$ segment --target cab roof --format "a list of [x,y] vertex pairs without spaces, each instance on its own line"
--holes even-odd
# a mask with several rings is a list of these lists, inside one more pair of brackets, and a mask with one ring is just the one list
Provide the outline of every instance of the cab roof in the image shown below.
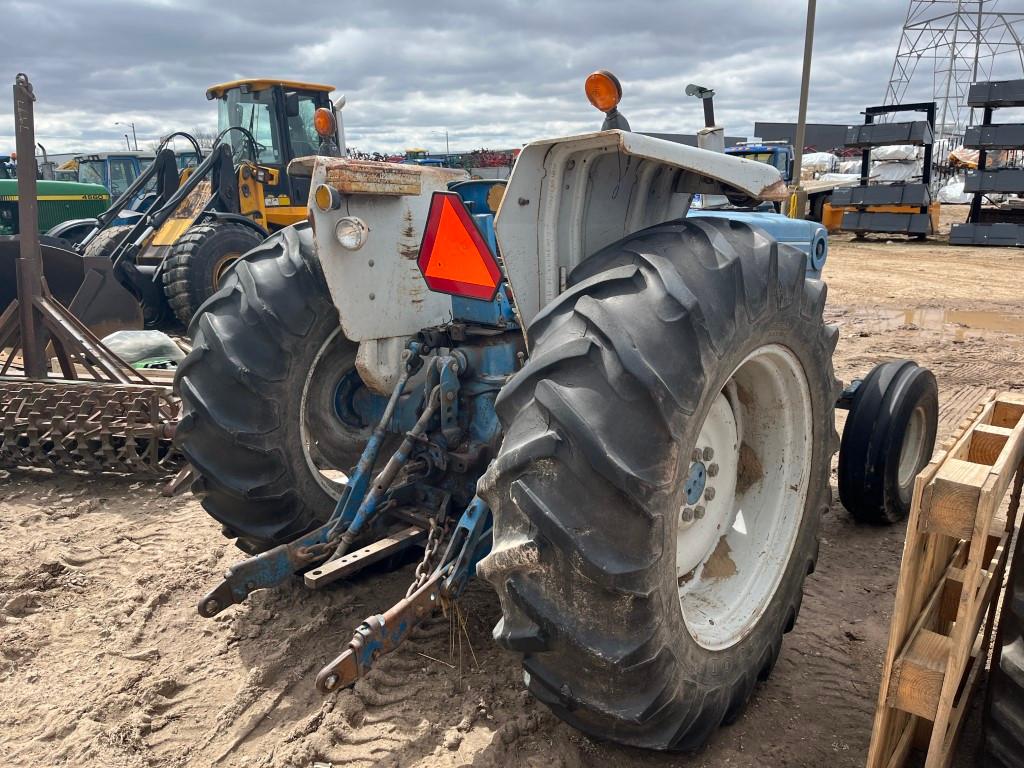
[[210,86],[206,92],[207,98],[210,100],[223,97],[227,91],[238,88],[253,91],[262,91],[278,86],[285,88],[297,90],[317,91],[327,93],[336,90],[335,86],[323,84],[281,79],[252,78],[231,81]]

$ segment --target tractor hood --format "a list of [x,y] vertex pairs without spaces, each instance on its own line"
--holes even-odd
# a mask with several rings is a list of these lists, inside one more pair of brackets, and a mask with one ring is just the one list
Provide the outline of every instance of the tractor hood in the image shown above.
[[495,226],[503,260],[523,321],[528,323],[541,308],[556,297],[567,273],[587,256],[635,231],[685,216],[692,194],[726,194],[764,200],[782,200],[788,194],[778,169],[765,164],[634,133],[615,130],[533,142],[523,149],[512,173]]

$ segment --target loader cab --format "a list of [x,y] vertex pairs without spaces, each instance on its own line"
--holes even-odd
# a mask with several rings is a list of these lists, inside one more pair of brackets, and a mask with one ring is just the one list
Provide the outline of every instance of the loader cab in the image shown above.
[[[314,126],[314,116],[318,108],[332,109],[329,93],[334,90],[334,86],[281,80],[240,80],[213,86],[207,90],[207,98],[218,102],[218,134],[232,128],[245,128],[256,141],[257,164],[278,170],[277,183],[265,185],[265,204],[268,209],[268,218],[273,222],[276,217],[274,209],[297,208],[305,209],[309,191],[309,178],[288,176],[287,165],[293,159],[317,154],[321,140]],[[245,136],[241,131],[229,131],[223,138],[232,146],[237,160],[250,159]]]

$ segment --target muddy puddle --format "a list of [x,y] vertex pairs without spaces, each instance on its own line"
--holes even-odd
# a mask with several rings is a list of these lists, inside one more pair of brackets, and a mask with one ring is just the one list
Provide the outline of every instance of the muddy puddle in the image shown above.
[[938,308],[915,308],[911,309],[874,309],[857,311],[847,316],[847,320],[856,322],[858,328],[871,332],[915,329],[950,332],[958,339],[995,333],[1006,333],[1024,336],[1024,315],[978,310],[962,310]]

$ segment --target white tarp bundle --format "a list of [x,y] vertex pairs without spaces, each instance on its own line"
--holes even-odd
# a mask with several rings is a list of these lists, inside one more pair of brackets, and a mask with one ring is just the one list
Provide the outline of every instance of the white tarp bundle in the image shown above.
[[801,165],[803,171],[810,170],[816,173],[825,173],[837,171],[839,157],[827,152],[811,152],[803,155]]
[[872,159],[879,162],[895,162],[900,161],[904,162],[915,161],[924,155],[919,147],[907,145],[878,146],[872,150]]
[[887,183],[921,181],[923,172],[923,162],[906,162],[900,161],[898,162],[877,162],[873,164],[870,175],[872,183]]
[[849,174],[859,174],[861,169],[862,161],[860,158],[843,159],[839,164],[838,173]]
[[964,187],[965,181],[963,176],[955,175],[950,177],[944,185],[940,188],[936,194],[936,198],[940,203],[947,204],[965,204],[972,202],[973,194],[964,194]]

